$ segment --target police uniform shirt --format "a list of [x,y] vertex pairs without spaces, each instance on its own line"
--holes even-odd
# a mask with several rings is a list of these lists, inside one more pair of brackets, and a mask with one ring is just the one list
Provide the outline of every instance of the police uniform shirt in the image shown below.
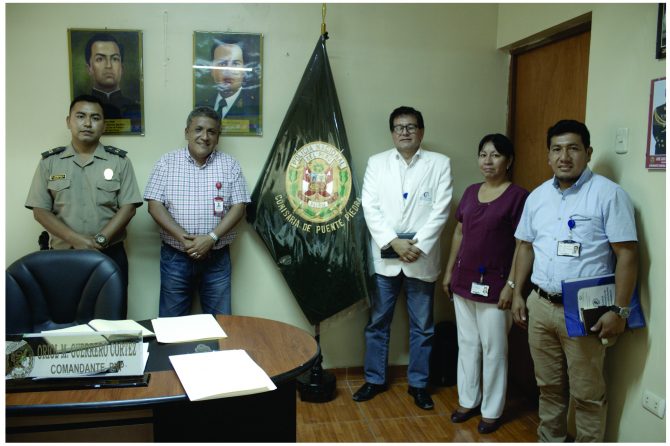
[[[81,234],[94,235],[102,229],[123,205],[129,204],[142,205],[142,199],[131,162],[125,155],[124,151],[100,143],[88,161],[82,163],[77,153],[71,145],[43,153],[33,179],[25,206],[30,209],[41,208],[51,211],[71,229]],[[56,249],[67,249],[71,247],[68,243],[52,235],[51,246]],[[110,245],[125,239],[125,230],[113,236]]]

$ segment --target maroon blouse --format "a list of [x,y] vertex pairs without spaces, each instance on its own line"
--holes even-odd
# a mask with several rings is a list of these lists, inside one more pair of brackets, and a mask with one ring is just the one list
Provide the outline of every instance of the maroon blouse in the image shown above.
[[[512,184],[496,199],[488,203],[479,202],[478,193],[483,182],[467,187],[456,212],[456,219],[462,223],[462,242],[453,268],[451,286],[453,292],[461,297],[484,303],[497,303],[501,292],[508,278],[515,247],[514,233],[519,222],[528,193],[525,189]],[[489,286],[488,297],[470,294],[472,282],[480,282],[480,268],[483,269],[483,283]]]

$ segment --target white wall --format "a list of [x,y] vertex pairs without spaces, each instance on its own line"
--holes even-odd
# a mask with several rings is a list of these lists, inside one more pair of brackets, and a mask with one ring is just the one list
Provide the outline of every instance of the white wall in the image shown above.
[[[641,302],[648,322],[647,329],[625,333],[609,351],[606,359],[609,406],[606,441],[632,442],[665,441],[665,422],[640,407],[642,392],[646,388],[665,399],[666,355],[666,249],[666,171],[649,171],[644,168],[648,126],[650,80],[665,76],[665,60],[655,60],[657,4],[619,4],[577,5],[573,4],[521,5],[500,5],[498,28],[498,46],[508,46],[587,12],[592,11],[592,23],[586,117],[594,150],[591,165],[593,170],[619,183],[628,193],[635,207],[640,249],[639,277]],[[629,128],[629,153],[620,155],[614,153],[615,132],[619,128]]]
[[[37,248],[36,240],[41,229],[23,205],[40,152],[70,141],[64,121],[70,101],[66,28],[142,29],[146,136],[103,137],[103,141],[128,151],[143,191],[152,167],[161,154],[183,145],[183,126],[192,105],[192,31],[256,32],[264,34],[263,137],[223,137],[219,146],[239,160],[251,189],[255,184],[320,32],[321,4],[120,4],[7,4],[6,9],[6,257],[7,264]],[[496,50],[497,5],[328,4],[329,55],[352,152],[354,172],[361,184],[367,157],[392,146],[387,124],[389,112],[398,105],[411,105],[423,111],[426,123],[425,146],[452,157],[457,202],[466,186],[481,179],[476,166],[476,144],[485,133],[506,131],[507,55]],[[312,330],[262,243],[245,222],[233,247],[233,314],[267,317]],[[130,316],[139,320],[157,316],[159,281],[158,259],[159,241],[157,229],[144,205],[130,224],[127,244],[130,266]],[[368,315],[366,310],[353,310],[322,325],[322,344],[326,367],[363,365],[363,329]],[[392,335],[390,361],[394,365],[407,363],[407,325],[404,304],[399,307]],[[436,319],[453,318],[451,306],[441,293],[436,301]],[[448,230],[455,226],[451,217]]]

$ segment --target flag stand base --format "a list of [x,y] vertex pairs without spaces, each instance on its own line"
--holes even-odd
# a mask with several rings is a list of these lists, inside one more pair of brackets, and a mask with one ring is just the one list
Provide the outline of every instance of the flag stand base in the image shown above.
[[322,365],[322,356],[320,352],[320,326],[317,322],[315,326],[315,339],[319,348],[319,355],[315,364],[310,370],[304,373],[297,378],[297,389],[300,395],[301,401],[310,402],[315,402],[319,403],[331,401],[335,398],[336,384],[336,379],[333,373],[323,370]]
[[301,401],[310,402],[315,402],[319,403],[331,401],[335,398],[336,383],[336,379],[333,373],[323,370],[321,366],[321,357],[318,362],[311,370],[304,373],[297,378],[297,388],[300,395]]

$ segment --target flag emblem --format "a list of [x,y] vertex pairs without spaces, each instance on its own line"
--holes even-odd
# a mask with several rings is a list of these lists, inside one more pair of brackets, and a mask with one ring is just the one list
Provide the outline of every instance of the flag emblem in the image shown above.
[[304,145],[293,154],[286,171],[286,189],[288,200],[295,214],[312,223],[324,223],[341,215],[348,201],[352,188],[351,172],[348,162],[339,149],[333,145],[318,140]]

